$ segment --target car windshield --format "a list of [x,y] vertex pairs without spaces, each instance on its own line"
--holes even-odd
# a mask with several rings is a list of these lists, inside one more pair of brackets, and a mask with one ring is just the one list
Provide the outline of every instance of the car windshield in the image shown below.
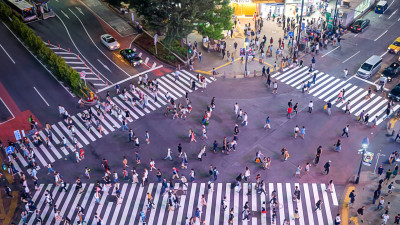
[[361,26],[361,25],[363,21],[362,20],[358,20],[352,25],[357,27]]
[[396,41],[392,44],[398,47],[400,47],[400,42]]
[[370,71],[372,69],[372,65],[368,64],[369,63],[364,63],[361,67],[361,69],[368,71]]
[[112,37],[106,37],[106,41],[107,43],[111,43],[115,42],[115,39]]
[[387,67],[386,70],[390,72],[394,71],[394,68],[392,67]]

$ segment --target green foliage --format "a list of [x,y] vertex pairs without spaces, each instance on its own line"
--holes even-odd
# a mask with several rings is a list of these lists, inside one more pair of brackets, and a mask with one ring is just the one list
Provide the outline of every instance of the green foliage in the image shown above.
[[144,49],[145,49],[162,61],[172,65],[175,65],[180,62],[177,60],[175,56],[173,56],[171,52],[160,43],[157,43],[157,56],[155,53],[154,38],[149,35],[145,33],[144,33],[135,39],[134,43],[140,46]]
[[[11,29],[17,36],[19,36],[22,40],[35,55],[43,62],[44,62],[57,78],[65,82],[69,86],[75,94],[79,94],[87,92],[88,90],[83,84],[78,73],[66,64],[65,60],[61,57],[57,56],[51,49],[47,47],[41,38],[35,34],[33,30],[29,28],[26,24],[19,20],[19,18],[12,14],[10,7],[4,3],[5,2],[0,1],[0,17]],[[8,19],[11,18],[11,21]]]
[[169,48],[170,50],[175,53],[179,55],[180,57],[185,58],[186,58],[186,54],[187,48],[181,46],[179,41],[175,40],[174,40],[170,43]]
[[197,26],[198,32],[204,36],[207,36],[212,39],[218,40],[224,37],[223,32],[225,30],[229,30],[233,27],[232,18],[233,10],[229,4],[229,0],[215,0],[215,5],[214,9],[207,10],[204,14],[204,21],[208,21],[205,23],[203,23]]

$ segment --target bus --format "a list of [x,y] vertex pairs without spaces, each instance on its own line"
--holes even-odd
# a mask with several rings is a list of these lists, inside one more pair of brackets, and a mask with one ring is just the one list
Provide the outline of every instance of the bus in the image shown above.
[[37,19],[37,15],[36,12],[35,7],[28,2],[24,0],[5,0],[5,1],[11,8],[13,12],[25,22],[31,21]]

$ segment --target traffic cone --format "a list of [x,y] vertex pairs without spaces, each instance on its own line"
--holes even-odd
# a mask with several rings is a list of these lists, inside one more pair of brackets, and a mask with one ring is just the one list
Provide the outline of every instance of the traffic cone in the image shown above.
[[100,78],[99,74],[97,74],[98,76],[99,81],[100,79]]
[[59,48],[60,50],[60,44],[58,44]]
[[107,80],[106,82],[107,88],[109,86]]
[[70,48],[68,48],[69,54],[70,52]]
[[50,47],[50,41],[48,39],[48,43]]

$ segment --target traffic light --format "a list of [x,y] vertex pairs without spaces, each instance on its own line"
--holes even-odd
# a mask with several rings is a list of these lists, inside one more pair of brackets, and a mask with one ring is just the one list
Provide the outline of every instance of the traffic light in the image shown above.
[[189,55],[190,54],[192,53],[192,49],[190,47],[188,50]]

